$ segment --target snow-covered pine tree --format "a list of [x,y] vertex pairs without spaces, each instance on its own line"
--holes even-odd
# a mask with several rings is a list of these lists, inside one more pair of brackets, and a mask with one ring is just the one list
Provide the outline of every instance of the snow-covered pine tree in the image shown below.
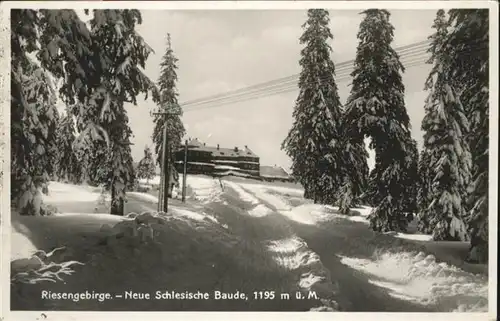
[[41,193],[50,176],[53,169],[53,143],[57,116],[56,101],[56,94],[51,80],[47,73],[27,55],[37,49],[37,32],[36,28],[38,20],[37,12],[33,10],[21,10],[17,9],[11,11],[11,118],[11,196],[12,204],[22,215],[43,215],[45,210],[43,206]]
[[[50,53],[53,57],[67,54],[73,48],[69,44],[79,47],[79,33],[85,30],[78,27],[80,21],[73,10],[36,10],[16,9],[11,12],[11,58],[12,63],[11,84],[11,108],[12,142],[13,150],[11,154],[12,194],[13,205],[19,204],[18,211],[24,214],[43,214],[45,209],[43,205],[40,192],[47,183],[51,169],[50,165],[55,163],[52,158],[54,152],[53,147],[54,139],[53,135],[57,110],[55,106],[55,95],[53,91],[52,80],[44,70],[59,71],[58,77],[63,77],[64,73],[62,63],[51,58]],[[36,53],[42,68],[34,63],[28,56],[32,53]],[[67,55],[77,61],[76,52]],[[53,44],[58,44],[62,51],[58,53],[58,48]],[[75,69],[68,68],[69,75]],[[74,81],[76,77],[68,77]]]
[[344,214],[348,214],[351,208],[360,205],[361,200],[360,198],[365,190],[368,180],[369,170],[367,162],[368,154],[364,144],[363,140],[358,140],[356,135],[352,136],[348,136],[350,131],[345,130],[342,142],[343,150],[343,163],[342,182],[337,194],[337,196],[339,211]]
[[369,218],[371,227],[376,231],[405,230],[407,226],[407,221],[405,216],[406,188],[406,169],[410,167],[408,163],[408,157],[412,152],[409,118],[405,107],[404,96],[404,87],[401,74],[404,70],[398,55],[391,46],[393,40],[394,28],[389,21],[390,14],[387,10],[372,9],[361,12],[366,16],[360,24],[358,35],[359,42],[356,55],[351,92],[346,104],[345,119],[349,126],[356,127],[360,137],[371,137],[371,146],[375,151],[375,166],[370,175],[366,197],[375,207]]
[[[53,119],[48,127],[47,140],[48,145],[47,146],[47,154],[48,160],[47,169],[46,169],[50,179],[55,181],[57,178],[57,160],[60,153],[57,143],[57,128],[60,121],[60,115],[56,106],[55,112],[53,116]],[[54,90],[55,86],[51,88],[53,88],[54,94],[54,98],[56,95],[56,91]],[[47,190],[46,186],[43,190]],[[48,72],[45,73],[48,75]]]
[[449,11],[450,23],[453,27],[449,34],[447,44],[453,49],[450,54],[453,63],[452,72],[457,80],[457,84],[462,85],[460,97],[470,124],[471,130],[468,139],[473,160],[472,179],[469,191],[471,196],[468,202],[470,210],[466,218],[471,241],[471,247],[468,260],[479,262],[488,262],[488,216],[489,134],[489,9],[454,9]]
[[452,64],[450,52],[455,50],[446,43],[447,31],[447,23],[444,10],[439,10],[433,25],[436,31],[432,38],[431,50],[433,67],[426,83],[426,88],[429,92],[425,107],[425,115],[422,121],[422,129],[424,133],[424,148],[428,155],[428,172],[431,180],[428,198],[430,203],[419,216],[424,218],[432,227],[432,235],[434,240],[467,240],[467,233],[464,218],[466,211],[466,205],[467,187],[470,181],[471,159],[466,137],[470,127],[456,89],[456,84],[452,75]]
[[[169,164],[172,165],[175,160],[175,153],[181,145],[183,136],[185,135],[185,129],[182,120],[182,110],[178,103],[178,94],[176,86],[177,78],[177,64],[178,60],[175,56],[172,48],[170,34],[167,34],[167,48],[160,65],[161,70],[158,82],[159,96],[156,102],[160,109],[172,113],[165,116],[161,115],[155,115],[154,120],[155,125],[152,137],[155,147],[155,151],[157,164],[161,167],[163,148],[163,130],[166,118],[167,128],[169,159]],[[179,176],[174,166],[170,166],[170,184],[179,184],[178,180]]]
[[[12,82],[13,86],[12,97],[13,103],[26,104],[21,81],[21,65],[25,63],[27,53],[36,52],[42,68],[49,71],[57,79],[63,79],[63,84],[60,90],[61,97],[66,104],[72,106],[72,112],[76,117],[78,130],[80,134],[77,146],[86,146],[86,142],[105,141],[112,152],[120,147],[116,144],[112,146],[106,131],[100,124],[100,119],[110,117],[108,111],[111,100],[119,102],[113,104],[119,112],[123,107],[123,102],[131,102],[136,104],[136,96],[140,93],[155,92],[155,86],[142,72],[137,66],[144,68],[145,61],[152,50],[134,30],[135,24],[141,23],[140,13],[136,10],[95,10],[91,33],[84,22],[80,20],[74,10],[14,10],[11,21],[12,25],[12,53],[13,65]],[[123,176],[115,181],[118,191],[116,199],[124,200]],[[27,195],[30,187],[23,183],[18,183],[19,193],[12,196]],[[120,137],[119,143],[129,147],[126,127],[121,129],[124,137]],[[13,124],[19,128],[24,126],[22,117],[16,117]],[[24,182],[33,182],[37,173],[28,173]],[[132,163],[127,158],[130,152],[118,151],[125,154],[120,164]],[[123,174],[120,167],[114,167],[118,170],[113,177]],[[46,144],[40,144],[40,148],[46,149]],[[117,117],[125,122],[127,117]],[[128,182],[133,175],[124,179]],[[33,198],[28,203],[33,203]]]
[[[418,230],[423,233],[428,234],[432,234],[434,226],[430,224],[430,217],[427,216],[427,209],[432,201],[432,194],[431,190],[433,183],[433,174],[430,165],[431,157],[428,150],[423,145],[423,147],[419,161],[419,182],[418,195],[417,195],[419,204],[417,217],[418,223]],[[436,17],[433,23],[432,28],[437,30],[427,38],[432,41],[427,51],[430,55],[430,56],[426,63],[432,65],[434,63],[439,51],[447,37],[449,25],[444,10],[437,10]],[[434,80],[432,77],[428,77],[424,87],[425,90],[431,90],[433,85]]]
[[428,152],[423,148],[420,154],[418,166],[418,180],[417,203],[417,230],[422,233],[427,234],[431,234],[433,229],[430,223],[425,211],[431,202],[430,198],[431,194],[430,192],[432,184],[432,179],[430,170],[430,157]]
[[404,146],[407,146],[407,155],[405,161],[406,167],[405,165],[403,176],[404,193],[403,194],[403,211],[409,219],[413,219],[418,210],[417,204],[417,200],[419,184],[418,168],[419,164],[419,154],[416,140],[410,138],[410,141],[406,142]]
[[304,31],[300,39],[300,43],[306,45],[301,51],[301,58],[299,62],[302,69],[299,80],[299,93],[293,113],[294,122],[287,136],[282,144],[282,148],[292,160],[291,172],[305,188],[304,196],[320,203],[334,204],[338,189],[342,182],[342,175],[338,175],[343,169],[341,165],[343,157],[339,141],[341,137],[340,129],[341,113],[341,105],[335,80],[335,67],[331,57],[331,48],[328,43],[333,37],[329,27],[330,20],[328,11],[323,9],[311,9],[307,12],[308,18],[303,27]]
[[67,110],[65,115],[60,119],[57,130],[56,144],[57,144],[59,152],[56,162],[57,172],[57,177],[61,180],[70,182],[76,184],[80,183],[82,178],[81,165],[73,148],[73,144],[76,138],[76,133],[74,120],[72,115]]
[[[93,10],[93,17],[90,22],[94,54],[98,57],[97,74],[101,74],[101,82],[95,89],[88,101],[90,105],[84,111],[80,110],[76,115],[86,120],[85,123],[97,124],[102,130],[108,143],[109,155],[103,169],[106,178],[105,187],[111,191],[111,214],[124,215],[125,190],[132,187],[135,181],[135,173],[131,154],[130,139],[132,132],[128,125],[128,117],[123,103],[130,103],[137,104],[136,97],[140,92],[146,93],[154,87],[153,83],[146,77],[139,67],[145,68],[145,61],[152,50],[135,30],[135,26],[143,21],[139,10]],[[90,138],[97,137],[96,126],[89,127]]]
[[138,165],[137,168],[137,177],[139,178],[146,179],[148,184],[150,179],[152,179],[155,175],[155,170],[156,168],[150,148],[147,145],[144,150],[144,157],[140,160]]

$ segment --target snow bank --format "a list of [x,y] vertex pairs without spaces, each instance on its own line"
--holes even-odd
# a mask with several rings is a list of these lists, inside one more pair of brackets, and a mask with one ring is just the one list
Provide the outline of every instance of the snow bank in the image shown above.
[[[170,205],[171,210],[167,215],[169,214],[175,217],[182,217],[201,222],[205,222],[210,221],[217,224],[220,224],[214,217],[210,216],[203,212],[196,212],[174,206],[175,205]],[[127,194],[129,194],[134,196],[145,200],[150,202],[157,203],[159,199],[153,195],[145,193],[133,192]]]
[[259,199],[258,199],[251,194],[247,192],[237,184],[233,182],[229,181],[224,181],[224,185],[228,186],[238,193],[239,197],[244,201],[249,203],[253,205],[259,204],[260,203]]
[[12,229],[10,236],[11,238],[11,245],[12,243],[11,249],[10,260],[16,260],[29,257],[35,253],[38,250],[32,242],[27,236],[22,233],[17,232],[15,229]]
[[135,196],[135,197],[139,198],[148,202],[156,203],[158,202],[158,198],[155,196],[147,193],[133,192],[128,192],[127,195]]
[[[91,240],[93,236],[98,235],[103,224],[114,225],[124,220],[125,217],[107,214],[69,213],[57,213],[51,216],[42,217],[38,216],[21,216],[17,213],[12,213],[11,241],[11,261],[28,260],[29,262],[34,254],[41,251],[51,251],[55,246],[68,245],[83,244]],[[80,236],[85,235],[89,239],[74,236],[76,235]]]
[[287,211],[281,213],[290,219],[299,223],[310,225],[315,225],[319,223],[331,220],[333,216],[340,216],[337,214],[332,213],[334,208],[330,206],[314,204],[305,204],[296,207],[289,211]]
[[394,234],[394,237],[410,240],[419,241],[432,241],[432,236],[430,235],[414,233],[416,234],[410,234],[398,232]]
[[245,184],[239,184],[245,189],[252,193],[259,199],[273,206],[276,210],[281,211],[290,211],[292,208],[282,197],[268,193],[263,185]]
[[86,224],[87,222],[86,218],[90,217],[92,222],[93,221],[97,221],[109,223],[116,223],[123,220],[124,218],[123,216],[113,215],[106,213],[93,213],[89,214],[85,213],[56,213],[52,216],[56,217],[73,218],[82,224]]
[[484,312],[488,310],[488,281],[486,276],[469,273],[445,263],[438,263],[433,255],[426,255],[422,252],[418,253],[401,252],[397,254],[383,253],[373,260],[345,257],[341,257],[341,262],[350,267],[365,273],[373,280],[369,281],[378,286],[387,288],[392,296],[402,299],[428,305],[436,306],[439,311],[448,312],[456,311],[479,312]]
[[369,216],[373,208],[371,207],[364,206],[362,207],[357,208],[353,208],[352,207],[351,212],[354,212],[359,213],[359,216],[365,217],[365,218]]
[[345,218],[351,221],[356,222],[360,222],[362,223],[369,224],[369,222],[365,217],[359,216],[345,216]]
[[[292,237],[268,242],[267,249],[274,254],[275,261],[281,266],[289,270],[300,272],[300,278],[298,281],[299,288],[304,291],[315,291],[321,297],[331,297],[331,295],[336,293],[338,289],[331,280],[330,272],[323,265],[319,257],[316,253],[309,249],[306,242],[296,236]],[[310,309],[316,311],[334,311],[338,309],[337,303],[331,299],[322,299],[322,306]]]
[[303,197],[303,190],[299,188],[286,187],[280,186],[266,186],[266,188],[267,188],[274,191],[292,196]]
[[264,217],[268,215],[273,213],[273,211],[268,207],[262,204],[259,204],[252,209],[248,211],[248,214],[254,217]]
[[286,196],[291,196],[302,197],[303,195],[303,189],[297,187],[297,188],[281,186],[269,184],[249,183],[238,183],[238,184],[247,189],[258,189],[264,192],[269,191],[274,192],[276,192],[272,194],[282,194]]
[[297,269],[301,267],[305,267],[320,262],[320,259],[318,255],[310,250],[305,242],[297,237],[292,237],[286,239],[271,241],[267,247],[270,251],[275,253],[286,254],[285,256],[278,256],[276,259],[279,264],[291,270]]
[[207,203],[220,200],[220,196],[222,192],[221,186],[219,181],[211,177],[194,175],[187,176],[187,185],[192,189],[193,193],[191,197],[204,203]]
[[49,204],[53,204],[73,202],[97,202],[101,195],[100,193],[92,192],[87,188],[80,186],[53,181],[49,182],[49,191],[48,195],[43,195],[44,202]]
[[155,175],[152,179],[146,180],[148,179],[140,179],[138,180],[140,184],[151,185],[160,185],[160,183],[161,179],[159,175]]
[[176,207],[171,208],[172,212],[168,214],[176,214],[173,216],[179,216],[194,220],[201,222],[205,222],[209,221],[216,224],[220,224],[217,219],[203,212],[196,212]]

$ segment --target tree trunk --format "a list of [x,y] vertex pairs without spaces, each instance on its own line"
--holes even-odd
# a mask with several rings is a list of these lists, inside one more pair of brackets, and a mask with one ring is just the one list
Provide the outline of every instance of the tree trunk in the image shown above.
[[114,185],[115,184],[112,184],[111,189],[111,203],[110,214],[123,216],[124,214],[124,202],[122,198],[117,199],[116,193],[116,189]]

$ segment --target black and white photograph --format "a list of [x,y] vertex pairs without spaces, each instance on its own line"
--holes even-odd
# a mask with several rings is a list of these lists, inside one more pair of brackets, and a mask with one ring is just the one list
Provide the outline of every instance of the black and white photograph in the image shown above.
[[2,88],[10,82],[10,98],[2,96],[2,150],[2,243],[5,285],[1,292],[10,299],[2,312],[43,311],[40,321],[55,311],[245,312],[353,312],[454,313],[445,317],[454,320],[462,313],[475,313],[472,320],[491,320],[496,318],[497,202],[497,151],[498,123],[498,51],[498,4],[477,1],[475,7],[460,6],[457,2],[412,2],[402,5],[372,1],[343,6],[330,2],[255,4],[236,5],[239,1],[208,7],[195,2],[164,8],[165,3],[143,6],[138,2],[62,2],[33,5],[21,2],[2,3],[2,60],[10,59],[10,71],[2,74]]

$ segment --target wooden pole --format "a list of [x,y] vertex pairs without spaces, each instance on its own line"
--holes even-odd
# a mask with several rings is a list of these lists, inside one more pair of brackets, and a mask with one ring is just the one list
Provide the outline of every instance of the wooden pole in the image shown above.
[[165,120],[163,131],[162,151],[161,164],[161,171],[160,180],[159,193],[158,212],[163,211],[164,196],[165,168],[166,143],[166,133],[167,129],[166,126],[166,122]]
[[162,147],[161,170],[161,178],[159,194],[158,211],[167,212],[168,208],[168,197],[170,189],[170,168],[169,163],[168,140],[167,123],[168,119],[167,115],[180,115],[180,112],[170,112],[165,109],[162,111],[151,113],[154,115],[160,115],[164,118],[163,137]]
[[163,212],[167,213],[168,211],[168,198],[170,187],[170,178],[169,155],[168,144],[167,121],[167,117],[165,117],[164,131],[163,136],[163,150],[164,172],[164,183],[165,183],[163,187]]
[[184,154],[183,178],[182,193],[182,202],[185,203],[186,193],[186,189],[187,167],[188,146],[188,142],[186,139],[185,143]]

